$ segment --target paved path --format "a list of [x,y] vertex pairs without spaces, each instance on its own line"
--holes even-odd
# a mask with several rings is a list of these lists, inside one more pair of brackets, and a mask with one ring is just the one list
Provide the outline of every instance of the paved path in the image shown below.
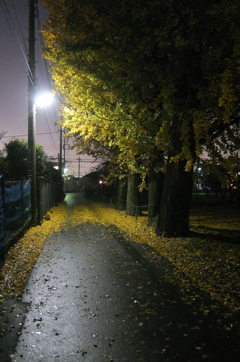
[[86,224],[76,227],[68,228],[49,237],[27,284],[23,302],[31,303],[14,356],[11,361],[43,362],[58,361],[66,362],[83,361],[99,362],[104,361],[133,362],[186,361],[240,361],[239,343],[239,331],[234,330],[226,331],[217,320],[220,316],[212,312],[205,314],[199,311],[203,298],[206,306],[211,303],[201,292],[196,290],[196,297],[192,304],[186,304],[182,295],[172,284],[165,281],[166,277],[174,273],[174,267],[163,258],[157,259],[153,257],[153,250],[149,247],[127,241],[104,226]]

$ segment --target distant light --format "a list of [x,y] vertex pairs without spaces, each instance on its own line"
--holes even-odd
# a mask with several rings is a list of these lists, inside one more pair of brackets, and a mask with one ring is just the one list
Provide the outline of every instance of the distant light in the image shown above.
[[54,169],[58,170],[59,167],[58,166],[54,166]]
[[200,171],[203,169],[200,167],[197,169]]
[[101,180],[99,180],[99,184],[103,184],[103,181]]
[[55,95],[49,92],[48,93],[44,93],[36,97],[36,98],[35,102],[37,106],[41,108],[42,107],[49,106],[47,105],[51,104],[54,96]]

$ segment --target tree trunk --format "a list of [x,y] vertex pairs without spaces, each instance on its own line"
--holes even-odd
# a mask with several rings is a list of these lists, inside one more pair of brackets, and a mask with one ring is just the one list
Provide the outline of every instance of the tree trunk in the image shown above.
[[148,225],[151,225],[153,218],[157,216],[158,215],[160,202],[163,189],[164,179],[164,174],[161,172],[157,173],[155,172],[153,167],[150,167],[148,175]]
[[178,162],[172,162],[168,163],[166,171],[163,192],[162,199],[161,199],[159,216],[156,231],[156,235],[167,237],[186,236],[189,232],[189,216],[191,203],[193,180],[193,171],[185,172],[185,161],[180,161]]
[[128,179],[127,194],[126,213],[127,215],[134,216],[139,216],[141,215],[141,211],[140,207],[138,186],[139,184],[139,175],[129,172]]
[[120,211],[126,210],[126,180],[124,179],[119,179],[118,182],[117,199],[116,209]]

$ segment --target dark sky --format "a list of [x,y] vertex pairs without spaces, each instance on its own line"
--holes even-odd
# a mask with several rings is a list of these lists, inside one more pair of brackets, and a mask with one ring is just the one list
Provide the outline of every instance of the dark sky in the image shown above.
[[[5,143],[14,138],[27,139],[27,125],[28,121],[27,108],[28,82],[27,70],[28,52],[28,0],[0,0],[0,132],[6,132],[5,136],[0,142],[0,149],[2,150]],[[43,145],[45,153],[49,156],[58,157],[59,149],[59,126],[55,123],[59,121],[59,103],[56,97],[53,104],[44,109],[39,109],[37,113],[37,121],[36,142]],[[35,21],[36,27],[36,73],[37,83],[36,94],[52,90],[51,79],[48,70],[47,62],[42,58],[41,43],[38,32],[43,18],[46,18],[46,11],[41,4],[41,0],[39,0],[38,8],[39,16]],[[78,156],[75,151],[68,151],[66,146],[66,160],[69,174],[73,174],[78,177]],[[96,165],[91,163],[86,162],[91,157],[81,155],[82,160],[80,170],[81,176],[89,172],[92,167]]]

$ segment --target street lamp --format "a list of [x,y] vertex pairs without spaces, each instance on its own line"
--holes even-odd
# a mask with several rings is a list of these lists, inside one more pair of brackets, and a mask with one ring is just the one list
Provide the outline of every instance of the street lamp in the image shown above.
[[45,93],[44,93],[40,95],[39,94],[35,100],[35,103],[37,107],[42,108],[47,106],[51,104],[53,99],[54,95],[55,94],[47,92]]
[[35,226],[37,225],[37,189],[36,166],[36,111],[37,106],[41,108],[50,104],[53,97],[53,93],[45,93],[38,96],[34,101],[32,105],[32,113],[29,118],[28,131],[28,142],[29,164],[29,177],[31,180],[31,209],[32,225]]

